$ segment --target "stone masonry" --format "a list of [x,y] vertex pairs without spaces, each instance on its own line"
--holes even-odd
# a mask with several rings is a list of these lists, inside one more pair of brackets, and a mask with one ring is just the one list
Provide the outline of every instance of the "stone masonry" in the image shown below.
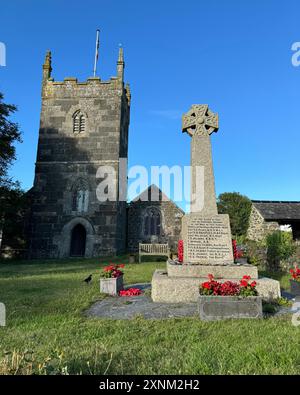
[[[120,48],[116,76],[107,81],[101,81],[99,77],[88,78],[86,82],[79,82],[74,78],[66,78],[61,82],[56,82],[51,76],[51,52],[47,53],[43,67],[42,102],[37,158],[36,163],[30,225],[30,238],[29,249],[31,258],[50,258],[67,257],[71,255],[70,250],[73,236],[75,248],[74,254],[88,257],[104,255],[113,255],[124,251],[126,247],[126,202],[99,202],[96,196],[96,188],[101,180],[96,178],[96,173],[99,166],[112,166],[118,176],[119,166],[119,158],[127,158],[130,103],[130,93],[129,86],[124,87],[123,78],[124,68],[123,51]],[[82,245],[81,250],[76,249],[76,243]],[[76,237],[73,235],[77,226]],[[117,196],[120,191],[117,186]]]
[[261,241],[265,238],[266,235],[275,231],[275,230],[279,230],[279,226],[278,222],[274,221],[272,221],[266,222],[262,215],[254,205],[252,205],[252,207],[249,220],[249,226],[247,232],[247,236],[250,240]]
[[[134,252],[138,251],[138,243],[149,243],[153,242],[158,243],[168,243],[172,252],[177,252],[177,245],[181,232],[181,220],[184,214],[184,212],[160,190],[155,185],[151,185],[150,187],[130,203],[128,209],[128,248],[130,252]],[[160,217],[159,227],[158,232],[145,232],[145,223],[147,220],[147,214],[153,209],[155,209]],[[157,192],[158,200],[154,199],[151,199],[151,191]],[[144,200],[143,195],[147,195]]]

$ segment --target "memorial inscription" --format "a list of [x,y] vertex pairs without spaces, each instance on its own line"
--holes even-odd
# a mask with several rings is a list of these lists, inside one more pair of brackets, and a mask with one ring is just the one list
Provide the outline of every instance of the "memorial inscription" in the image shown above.
[[183,228],[184,238],[186,241],[185,260],[188,262],[202,264],[225,264],[232,263],[232,252],[229,222],[228,216],[224,215],[219,215],[212,217],[203,217],[194,214],[183,219]]

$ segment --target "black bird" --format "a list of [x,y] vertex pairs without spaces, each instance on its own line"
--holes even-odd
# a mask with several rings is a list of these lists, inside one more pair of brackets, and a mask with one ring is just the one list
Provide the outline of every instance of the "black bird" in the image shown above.
[[89,284],[92,280],[92,274],[90,274],[90,275],[82,281],[86,282],[86,284]]

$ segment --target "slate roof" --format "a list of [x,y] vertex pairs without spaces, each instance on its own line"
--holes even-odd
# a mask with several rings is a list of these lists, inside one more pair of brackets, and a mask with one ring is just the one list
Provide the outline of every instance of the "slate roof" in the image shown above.
[[257,208],[265,220],[300,220],[300,201],[268,201],[252,200],[253,205]]
[[153,184],[149,185],[144,191],[134,198],[130,203],[131,205],[138,202],[143,201],[148,201],[151,205],[151,195],[154,196],[154,200],[157,196],[160,202],[167,202],[167,201],[173,204],[179,210],[184,214],[186,213],[172,200],[163,192],[161,190],[157,185]]

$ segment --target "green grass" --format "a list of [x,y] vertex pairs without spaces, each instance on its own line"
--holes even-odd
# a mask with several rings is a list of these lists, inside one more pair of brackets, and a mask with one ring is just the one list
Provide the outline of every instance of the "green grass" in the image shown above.
[[[29,373],[114,374],[300,374],[300,328],[292,325],[290,316],[257,320],[243,320],[206,323],[194,318],[159,320],[145,320],[141,318],[117,321],[85,318],[82,312],[95,301],[101,299],[98,286],[99,268],[105,264],[98,259],[80,260],[15,262],[0,264],[0,301],[6,303],[7,313],[7,327],[0,327],[0,373]],[[154,269],[166,267],[164,262],[126,265],[125,283],[150,282]],[[91,286],[86,286],[81,280],[90,273],[94,273],[95,280]],[[281,275],[280,280],[283,286],[287,286],[288,275]],[[126,262],[126,257],[121,257],[108,262]]]

